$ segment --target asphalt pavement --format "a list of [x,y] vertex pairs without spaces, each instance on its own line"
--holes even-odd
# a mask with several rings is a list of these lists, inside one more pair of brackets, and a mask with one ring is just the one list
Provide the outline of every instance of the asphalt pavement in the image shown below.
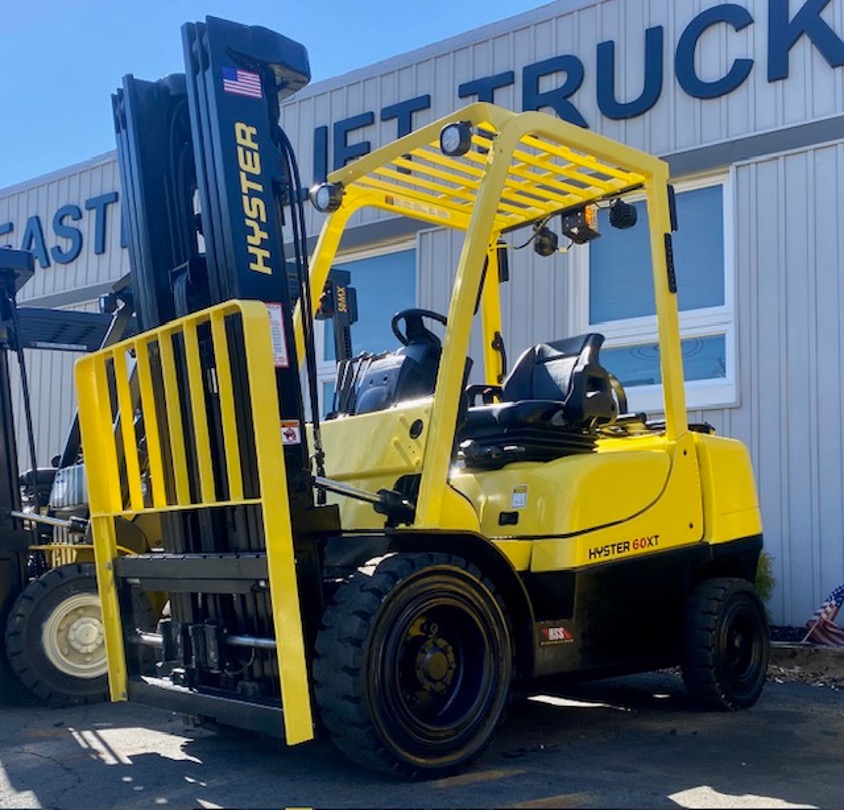
[[290,749],[264,738],[218,734],[201,729],[186,730],[180,717],[124,703],[52,710],[38,705],[13,684],[0,692],[0,807],[80,809],[154,807],[254,808],[273,807],[809,807],[840,807],[844,798],[841,745],[844,741],[844,702],[842,692],[827,685],[769,682],[758,705],[749,711],[725,714],[697,712],[689,705],[679,679],[667,672],[564,688],[545,685],[541,691],[514,701],[505,724],[487,753],[467,772],[447,779],[411,784],[373,775],[346,761],[325,739]]

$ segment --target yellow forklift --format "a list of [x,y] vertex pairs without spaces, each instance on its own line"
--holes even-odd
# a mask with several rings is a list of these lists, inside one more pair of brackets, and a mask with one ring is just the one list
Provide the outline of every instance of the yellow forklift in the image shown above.
[[[185,30],[187,91],[201,217],[179,218],[186,228],[201,221],[206,253],[191,263],[197,303],[132,338],[77,362],[77,388],[112,699],[136,701],[212,722],[280,735],[291,745],[313,739],[315,710],[339,749],[365,767],[412,779],[439,776],[464,767],[485,749],[502,718],[512,691],[550,675],[590,678],[679,665],[691,696],[704,707],[731,711],[754,705],[764,685],[769,648],[764,608],[752,585],[763,540],[752,468],[744,445],[687,422],[672,245],[675,211],[665,162],[545,114],[473,104],[356,160],[310,191],[311,202],[327,215],[306,275],[302,189],[272,101],[308,79],[288,39],[210,18]],[[507,278],[506,244],[529,237],[538,252],[554,252],[556,227],[576,246],[596,237],[595,205],[610,206],[612,225],[630,228],[632,196],[646,200],[664,393],[664,420],[626,413],[625,392],[600,361],[601,335],[549,336],[506,368],[498,283]],[[313,325],[345,227],[363,209],[397,215],[454,231],[462,241],[448,313],[406,309],[392,317],[396,351],[347,358],[339,364],[334,407],[326,419],[305,415],[299,369],[304,364],[315,403]],[[147,554],[118,555],[116,526],[145,514],[161,515],[162,543]],[[132,588],[169,593],[170,613],[155,633],[137,629],[130,598]],[[483,340],[483,384],[467,386],[473,313],[478,313]],[[258,83],[259,94],[223,96],[233,57]],[[293,235],[297,274],[282,261],[281,208]],[[160,657],[155,674],[145,674],[137,660],[151,647]],[[133,272],[161,273],[133,252]],[[285,182],[271,180],[281,155]],[[442,339],[425,323],[432,319],[445,326]],[[121,119],[131,142],[134,123]]]

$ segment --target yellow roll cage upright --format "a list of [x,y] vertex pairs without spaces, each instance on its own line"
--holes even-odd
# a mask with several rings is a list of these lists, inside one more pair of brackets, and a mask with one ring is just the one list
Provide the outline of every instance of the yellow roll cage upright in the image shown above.
[[[485,260],[497,267],[497,245],[503,234],[544,220],[561,212],[612,199],[637,189],[644,193],[649,216],[661,368],[665,397],[666,437],[673,441],[687,431],[676,287],[666,253],[671,231],[667,164],[662,160],[547,114],[536,112],[515,113],[488,103],[476,103],[418,130],[331,173],[326,181],[343,189],[342,205],[325,220],[311,263],[312,306],[317,306],[346,225],[353,214],[368,206],[465,233],[452,294],[429,431],[434,438],[427,448],[414,526],[435,529],[443,524],[443,497],[452,461],[453,431],[461,396],[465,359],[468,354],[472,311],[482,283]],[[502,332],[498,285],[488,282],[481,291],[485,381],[493,385],[501,382],[500,356],[494,349],[495,335]],[[449,124],[465,122],[471,126],[473,150],[451,158],[440,149],[440,134]]]
[[[431,336],[415,356],[408,344],[396,352],[355,358],[353,404],[315,428],[281,423],[283,431],[325,450],[325,475],[311,475],[310,485],[329,494],[329,506],[311,505],[307,523],[290,503],[272,367],[278,352],[263,303],[232,301],[167,324],[77,363],[77,375],[99,587],[103,604],[112,698],[139,701],[216,721],[285,735],[289,744],[312,738],[312,700],[339,749],[364,766],[410,777],[441,775],[464,766],[483,751],[502,715],[512,682],[558,673],[589,676],[680,665],[692,696],[717,709],[752,706],[763,686],[768,652],[764,610],[751,585],[763,539],[753,476],[745,447],[687,422],[671,234],[673,217],[666,163],[658,159],[540,112],[515,113],[480,102],[455,112],[337,170],[310,196],[328,213],[310,263],[311,312],[316,310],[350,218],[367,206],[464,233],[443,339]],[[505,235],[632,194],[644,195],[648,217],[666,420],[655,423],[617,413],[621,398],[598,361],[599,334],[554,341],[527,350],[505,377],[499,343],[502,328],[498,279],[499,249]],[[116,525],[148,511],[161,513],[165,536],[169,519],[204,521],[212,536],[222,521],[248,527],[234,550],[209,543],[214,553],[116,555]],[[125,589],[132,584],[193,604],[192,622],[165,620],[159,634],[135,632]],[[485,382],[499,400],[475,406],[464,392],[472,317],[480,300]],[[131,648],[161,647],[162,667],[152,676],[131,663]],[[297,358],[303,358],[306,324],[298,309],[294,319]],[[407,368],[428,386],[400,389]],[[532,393],[537,374],[558,387]],[[136,366],[139,384],[132,393],[129,369]],[[199,476],[186,463],[196,457]]]

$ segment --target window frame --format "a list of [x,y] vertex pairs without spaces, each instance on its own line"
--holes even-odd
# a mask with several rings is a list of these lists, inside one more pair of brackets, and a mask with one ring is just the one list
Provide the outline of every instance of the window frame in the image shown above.
[[[679,179],[673,182],[677,194],[717,186],[722,188],[724,301],[722,305],[679,312],[681,339],[724,336],[726,373],[724,378],[685,381],[686,409],[711,409],[739,406],[736,300],[734,205],[734,169],[726,171]],[[587,244],[584,249],[573,251],[572,297],[575,302],[574,315],[577,332],[599,332],[605,336],[605,348],[618,348],[658,342],[656,315],[591,323],[589,311],[590,301],[590,250]],[[633,386],[627,390],[632,410],[662,413],[664,409],[663,385]],[[630,196],[630,202],[644,198]]]

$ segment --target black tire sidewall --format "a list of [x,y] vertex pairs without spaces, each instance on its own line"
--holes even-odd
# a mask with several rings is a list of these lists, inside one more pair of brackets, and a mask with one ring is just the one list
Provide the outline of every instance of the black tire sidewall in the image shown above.
[[[749,708],[757,701],[766,680],[769,655],[769,638],[765,608],[750,582],[736,578],[715,578],[699,583],[691,594],[686,619],[683,677],[691,697],[704,708],[724,711]],[[743,624],[750,637],[750,660],[745,674],[737,673],[730,668],[728,643],[732,628],[737,623]]]
[[[374,771],[408,779],[441,778],[464,768],[484,751],[504,716],[511,686],[514,652],[506,606],[493,585],[476,566],[455,555],[436,552],[402,552],[376,558],[361,567],[338,588],[325,611],[317,640],[313,667],[314,691],[321,721],[336,746],[355,763]],[[493,673],[481,700],[463,699],[474,693],[453,680],[455,691],[442,695],[444,699],[416,704],[414,696],[426,690],[424,681],[446,683],[449,674],[438,675],[423,662],[425,645],[452,645],[457,665],[451,676],[470,685],[478,667],[463,669],[459,651],[478,651]],[[403,700],[403,710],[424,726],[422,743],[412,734],[406,737],[402,725],[390,722],[380,690],[379,653],[389,641],[390,628],[396,633],[394,648],[405,654],[392,659],[402,663],[393,670],[393,705]],[[456,631],[446,633],[420,626],[424,637],[411,641],[403,632],[401,615],[405,612],[404,629],[412,625],[413,606],[425,603],[426,594],[441,594],[443,583],[462,594],[470,616],[480,612],[482,619],[469,618],[452,607],[423,615],[415,611],[420,622],[433,622]],[[451,734],[453,725],[462,733]]]
[[52,569],[28,585],[18,598],[10,615],[6,633],[6,649],[13,669],[25,686],[39,697],[55,705],[65,705],[106,700],[108,690],[107,673],[93,678],[75,677],[60,670],[45,654],[42,637],[44,626],[56,609],[67,599],[78,594],[98,594],[94,564],[75,564]]
[[[716,649],[716,674],[719,682],[737,707],[743,708],[755,702],[766,678],[767,653],[765,640],[767,632],[764,609],[749,584],[745,585],[740,583],[729,593],[717,622],[715,635]],[[752,655],[759,660],[754,672],[748,673],[748,678],[746,682],[731,671],[727,661],[728,652],[726,645],[731,625],[744,621],[753,627]]]
[[[507,703],[512,672],[512,660],[510,636],[505,614],[492,590],[467,570],[457,566],[440,564],[427,567],[400,581],[383,602],[374,620],[364,657],[364,691],[376,731],[392,755],[414,768],[440,770],[457,766],[474,758],[485,746],[500,720]],[[482,627],[488,648],[483,667],[489,666],[489,685],[478,694],[478,701],[485,707],[456,733],[443,733],[441,742],[414,743],[411,747],[409,740],[396,740],[402,733],[397,720],[383,703],[383,684],[374,682],[373,676],[384,677],[384,654],[396,640],[393,635],[404,631],[408,623],[400,619],[419,611],[426,601],[442,597],[453,588],[452,596],[466,608],[468,615]]]

